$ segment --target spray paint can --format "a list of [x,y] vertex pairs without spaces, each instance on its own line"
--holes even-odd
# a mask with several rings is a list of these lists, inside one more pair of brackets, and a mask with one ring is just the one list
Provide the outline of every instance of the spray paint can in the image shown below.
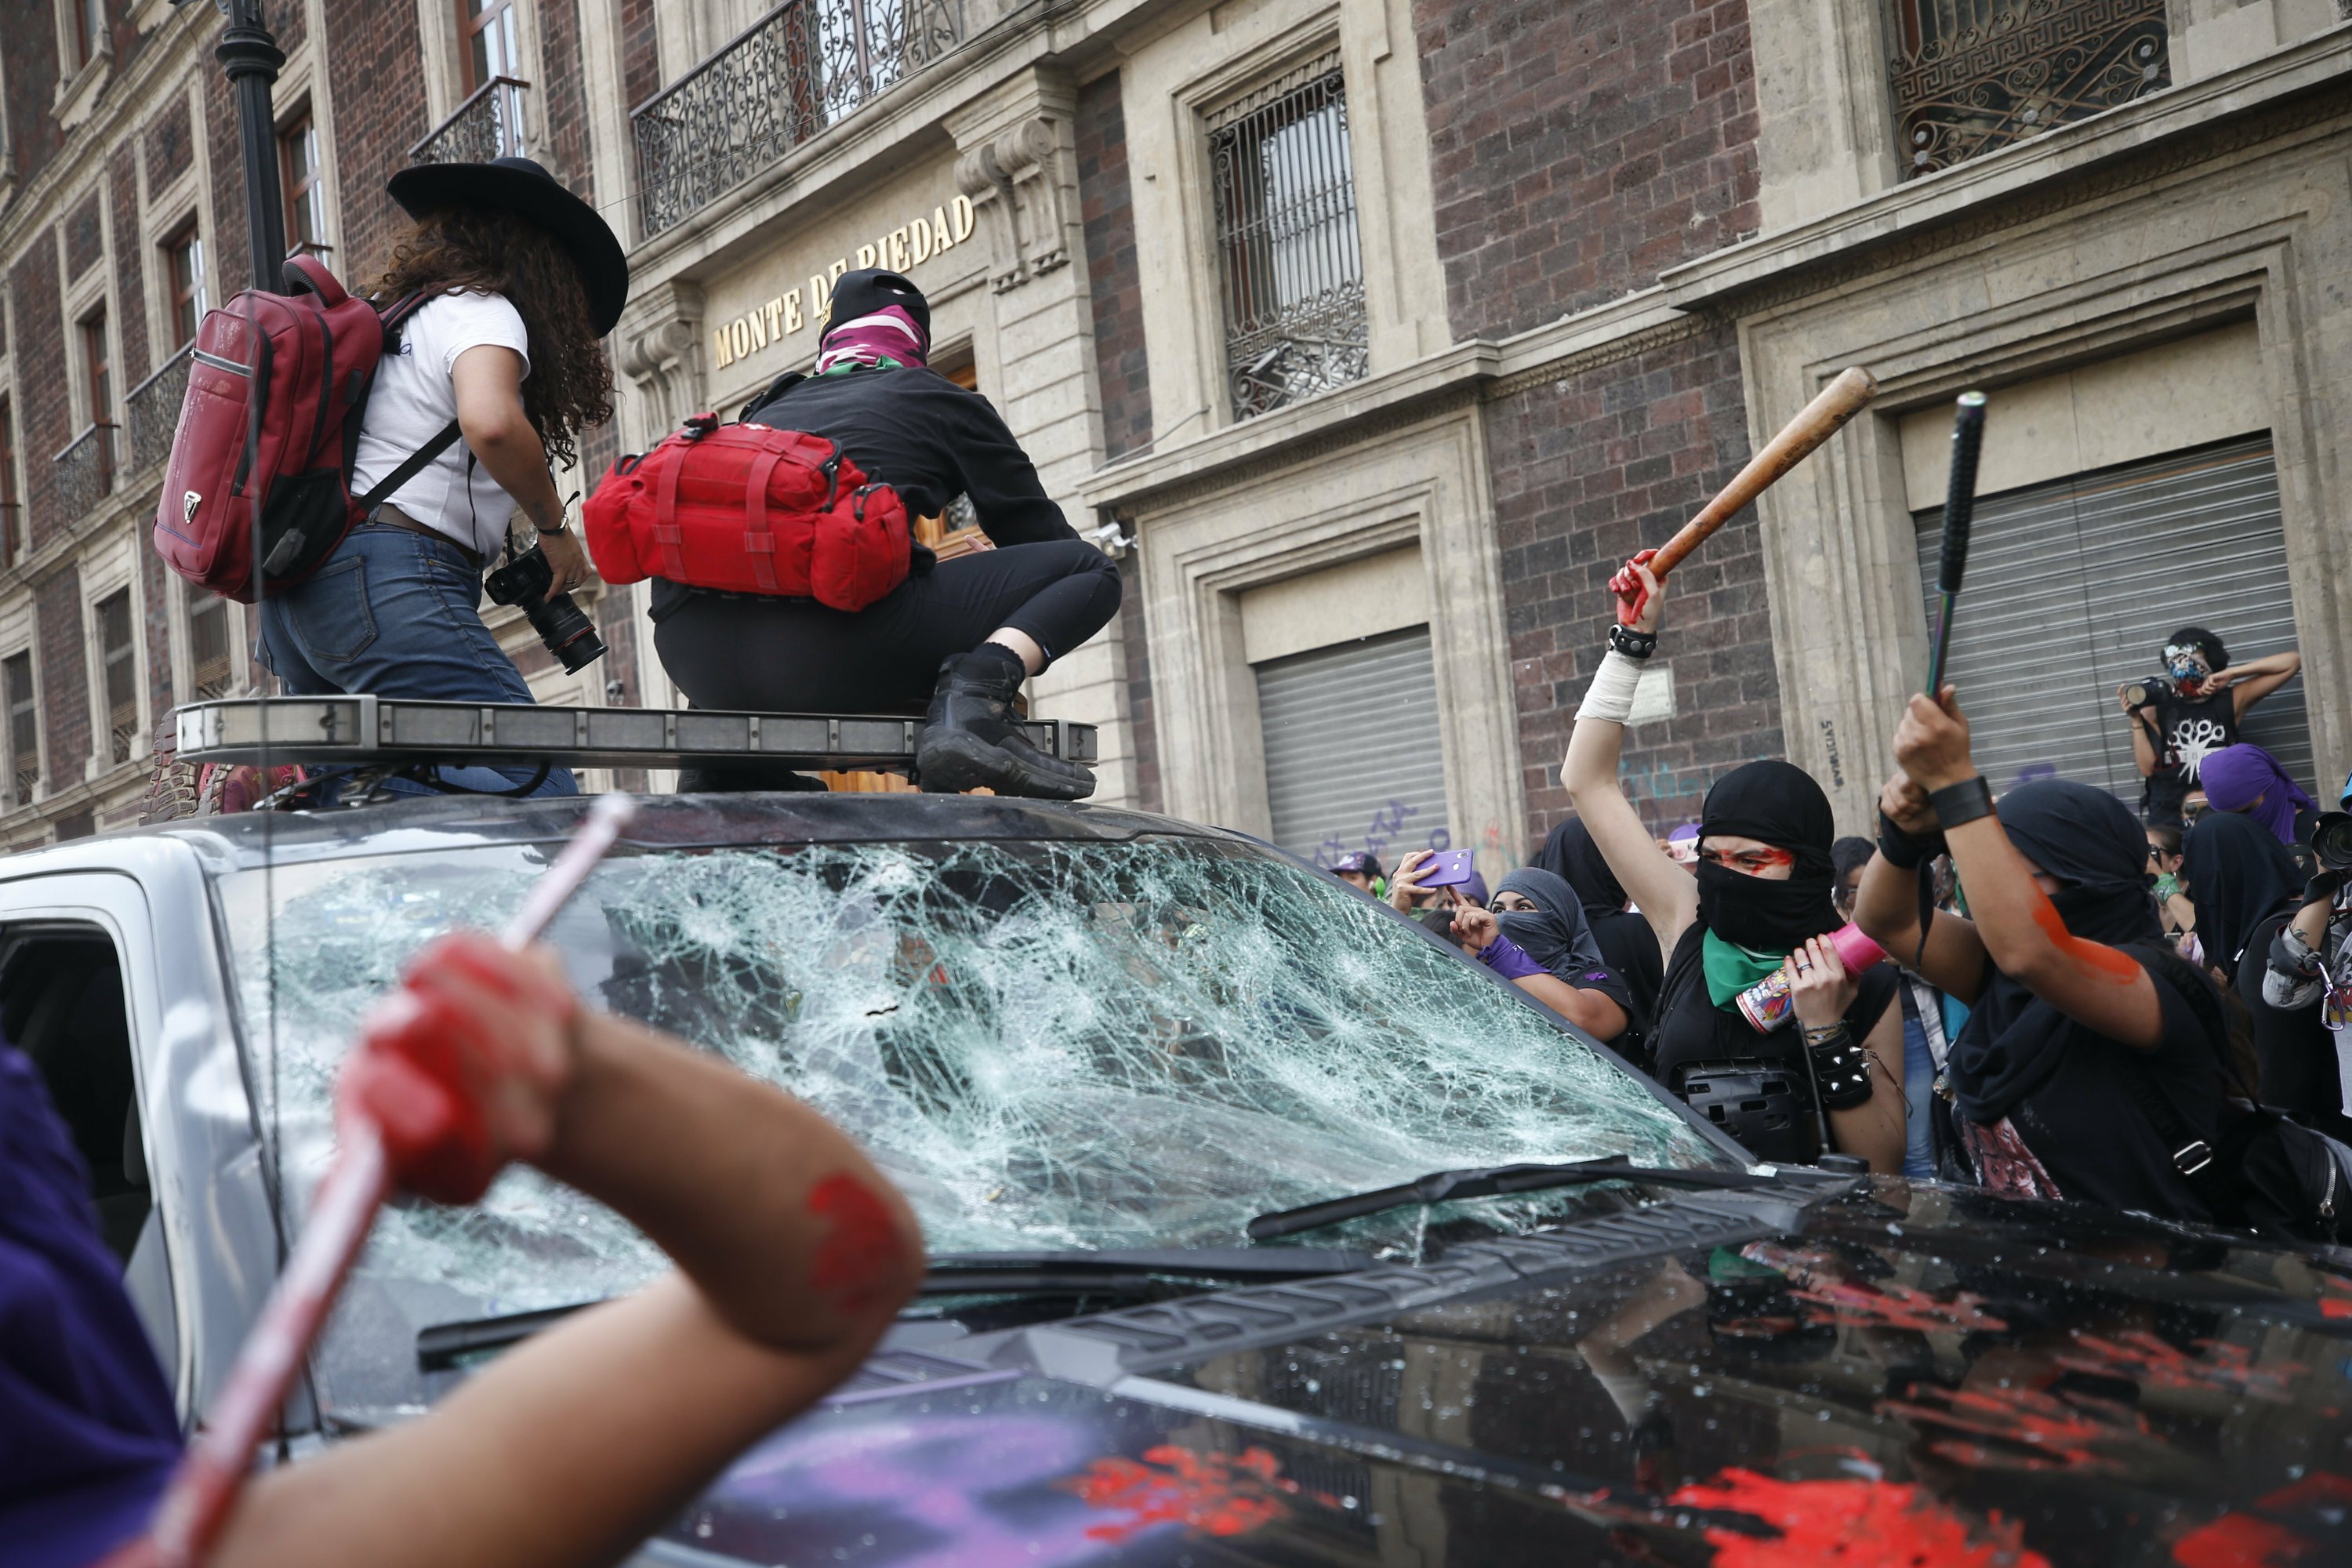
[[[1795,1014],[1786,968],[1777,970],[1736,997],[1736,1005],[1742,1015],[1759,1033],[1769,1033],[1789,1021]],[[1858,973],[1885,958],[1883,948],[1850,922],[1829,935],[1828,941],[1849,973]]]

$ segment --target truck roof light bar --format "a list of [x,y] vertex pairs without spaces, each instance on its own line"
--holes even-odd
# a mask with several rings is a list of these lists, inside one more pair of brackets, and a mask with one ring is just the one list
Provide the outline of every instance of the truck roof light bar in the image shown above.
[[[772,713],[413,700],[366,695],[231,699],[187,705],[174,710],[178,759],[193,763],[270,763],[506,765],[668,769],[761,761],[797,769],[903,771],[913,766],[922,720],[900,716]],[[1019,726],[1038,751],[1087,766],[1097,760],[1097,731],[1093,725],[1042,719]]]

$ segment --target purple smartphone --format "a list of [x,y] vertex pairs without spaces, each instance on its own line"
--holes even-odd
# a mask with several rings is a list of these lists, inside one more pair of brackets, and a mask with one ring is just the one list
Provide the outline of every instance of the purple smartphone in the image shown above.
[[1423,868],[1423,874],[1416,879],[1420,888],[1428,889],[1465,886],[1474,874],[1474,851],[1436,851]]

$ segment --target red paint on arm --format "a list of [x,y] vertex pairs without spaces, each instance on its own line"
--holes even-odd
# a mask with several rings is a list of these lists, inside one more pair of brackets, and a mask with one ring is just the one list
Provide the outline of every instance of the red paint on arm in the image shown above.
[[2133,984],[2141,973],[2140,965],[2121,950],[2070,933],[2058,911],[2038,887],[2032,888],[2032,917],[2037,927],[2082,973],[2126,984]]
[[811,1269],[811,1284],[845,1315],[856,1315],[873,1307],[906,1253],[906,1244],[892,1212],[872,1190],[848,1173],[836,1173],[821,1180],[810,1194],[806,1207],[813,1215],[832,1221],[830,1230],[817,1249]]

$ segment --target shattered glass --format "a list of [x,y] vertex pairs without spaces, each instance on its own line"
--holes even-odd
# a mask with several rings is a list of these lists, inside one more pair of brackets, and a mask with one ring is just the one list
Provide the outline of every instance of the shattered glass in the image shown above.
[[[607,859],[549,933],[583,996],[675,1034],[803,1099],[854,1134],[914,1204],[932,1251],[1241,1245],[1249,1216],[1458,1165],[1622,1155],[1649,1164],[1721,1164],[1724,1159],[1651,1090],[1483,972],[1356,894],[1263,852],[1214,840],[1146,838],[1126,843],[1051,841],[824,844],[637,852]],[[457,925],[496,928],[551,856],[544,846],[488,846],[278,867],[266,920],[262,873],[238,873],[221,884],[253,1079],[296,1212],[330,1158],[331,1079],[358,1017],[421,945]],[[578,1301],[635,1288],[664,1267],[653,1247],[604,1207],[531,1171],[514,1168],[472,1210],[405,1204],[386,1212],[360,1270],[399,1287],[402,1315],[433,1321]]]

